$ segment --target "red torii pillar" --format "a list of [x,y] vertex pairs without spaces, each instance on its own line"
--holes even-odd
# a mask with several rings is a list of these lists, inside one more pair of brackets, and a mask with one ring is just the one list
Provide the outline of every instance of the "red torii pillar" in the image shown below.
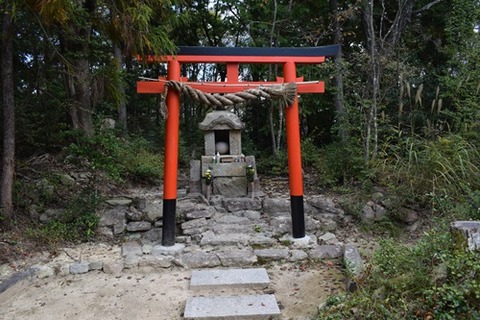
[[[338,44],[333,46],[297,48],[257,48],[205,47],[180,47],[176,56],[152,57],[147,60],[153,62],[168,62],[167,80],[181,81],[180,67],[182,63],[222,63],[227,64],[227,80],[213,86],[203,82],[184,82],[192,87],[210,93],[231,93],[262,85],[290,83],[304,80],[296,77],[296,64],[318,64],[324,62],[326,56],[336,56],[339,50]],[[163,222],[162,245],[172,247],[175,243],[178,159],[178,150],[180,95],[176,90],[168,90],[166,101],[168,116],[166,121],[163,207]],[[304,209],[303,202],[303,186],[298,98],[296,96],[294,102],[286,108],[286,129],[292,224],[292,238],[303,238],[305,234]],[[284,79],[278,78],[276,82],[238,82],[238,71],[240,63],[251,64],[283,64]],[[165,93],[165,82],[159,81],[139,81],[137,85],[137,92],[153,94]],[[324,93],[324,82],[317,81],[297,84],[297,93]],[[218,84],[227,84],[222,86]]]

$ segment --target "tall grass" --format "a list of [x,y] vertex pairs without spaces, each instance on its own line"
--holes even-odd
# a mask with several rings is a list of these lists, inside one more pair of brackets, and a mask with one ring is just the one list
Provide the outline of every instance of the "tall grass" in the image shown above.
[[376,169],[380,181],[386,184],[402,185],[407,186],[413,196],[422,196],[428,194],[447,195],[453,198],[461,198],[471,190],[480,189],[480,152],[475,146],[458,135],[451,135],[433,140],[409,138],[398,144],[387,145],[382,149],[383,157]]

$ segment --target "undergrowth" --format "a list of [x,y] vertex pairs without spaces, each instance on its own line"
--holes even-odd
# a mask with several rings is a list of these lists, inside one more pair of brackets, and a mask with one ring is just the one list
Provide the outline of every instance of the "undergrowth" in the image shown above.
[[90,137],[82,136],[78,138],[76,143],[72,143],[68,149],[70,156],[66,159],[78,165],[83,165],[93,170],[99,169],[106,173],[109,177],[117,181],[124,181],[128,179],[139,182],[155,182],[163,177],[163,155],[157,152],[147,140],[137,137],[126,139],[119,137],[113,132],[106,132]]
[[480,253],[459,250],[454,245],[447,221],[457,218],[466,219],[480,219],[480,197],[477,191],[470,195],[470,200],[458,205],[451,204],[451,212],[444,217],[435,219],[433,229],[427,233],[415,244],[402,244],[395,240],[382,240],[359,284],[359,288],[355,293],[332,296],[327,300],[326,305],[314,319],[439,319],[443,320],[464,319],[480,319]]

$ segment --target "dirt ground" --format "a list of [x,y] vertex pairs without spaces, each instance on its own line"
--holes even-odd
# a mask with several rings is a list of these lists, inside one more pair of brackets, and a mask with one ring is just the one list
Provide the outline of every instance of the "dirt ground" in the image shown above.
[[[256,294],[266,293],[275,295],[282,312],[282,319],[307,319],[316,314],[318,305],[326,300],[329,295],[343,290],[344,282],[342,268],[338,262],[327,262],[295,264],[275,264],[265,265],[271,280],[271,285],[263,289],[208,290],[192,291],[188,288],[192,271],[175,267],[168,269],[147,269],[125,270],[119,275],[106,274],[100,271],[92,271],[86,274],[78,275],[55,276],[42,279],[31,277],[21,281],[0,294],[0,320],[25,320],[76,319],[80,320],[97,319],[113,320],[150,319],[161,319],[168,320],[181,319],[187,298],[193,296]],[[80,248],[69,248],[46,264],[55,268],[81,256],[84,260],[94,256],[99,258],[118,253],[117,248],[110,248],[106,245],[98,246],[84,245]],[[4,269],[3,280],[8,276]],[[43,261],[49,257],[43,256]]]

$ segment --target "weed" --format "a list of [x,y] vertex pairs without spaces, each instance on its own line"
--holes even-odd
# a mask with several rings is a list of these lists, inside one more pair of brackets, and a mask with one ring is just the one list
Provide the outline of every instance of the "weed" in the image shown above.
[[[350,295],[333,296],[328,299],[324,309],[319,314],[317,319],[422,319],[430,316],[436,319],[478,319],[480,315],[480,255],[476,253],[452,250],[452,240],[446,223],[436,222],[438,227],[425,234],[423,238],[415,245],[403,245],[390,240],[381,241],[379,249],[375,253],[371,263],[371,267],[362,282],[358,291]],[[441,265],[446,265],[447,275],[443,283],[438,283],[435,279],[435,270]]]
[[146,140],[139,138],[132,138],[128,140],[122,139],[114,135],[114,132],[106,132],[95,136],[79,139],[77,143],[69,145],[70,162],[77,162],[93,170],[99,169],[103,171],[111,178],[118,181],[122,181],[128,178],[140,181],[154,181],[161,178],[163,174],[163,157],[153,152],[149,144]]

